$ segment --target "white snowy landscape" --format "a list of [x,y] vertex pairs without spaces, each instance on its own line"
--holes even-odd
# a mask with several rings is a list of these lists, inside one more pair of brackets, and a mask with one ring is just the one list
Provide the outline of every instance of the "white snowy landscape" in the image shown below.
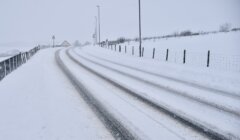
[[87,1],[77,0],[11,0],[7,1],[0,1],[1,30],[0,35],[0,140],[116,140],[203,140],[207,139],[222,140],[240,140],[240,4],[239,0],[140,0],[131,1],[91,0]]

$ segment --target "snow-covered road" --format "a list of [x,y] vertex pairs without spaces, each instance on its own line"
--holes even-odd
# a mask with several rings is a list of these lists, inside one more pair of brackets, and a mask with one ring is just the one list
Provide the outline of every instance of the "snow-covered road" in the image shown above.
[[0,82],[0,140],[7,140],[62,140],[67,139],[71,140],[88,139],[114,139],[102,123],[79,95],[79,94],[59,68],[56,63],[54,55],[57,49],[45,49],[36,54],[30,61],[12,73]]
[[190,140],[195,139],[240,139],[239,131],[240,129],[240,79],[235,74],[222,76],[218,73],[214,73],[204,70],[195,70],[157,62],[153,60],[141,59],[123,54],[119,54],[96,47],[85,47],[83,48],[55,49],[49,49],[43,50],[35,56],[29,62],[7,77],[0,84],[0,110],[4,115],[0,115],[0,139],[44,139],[111,139],[115,138],[126,139],[186,139]]

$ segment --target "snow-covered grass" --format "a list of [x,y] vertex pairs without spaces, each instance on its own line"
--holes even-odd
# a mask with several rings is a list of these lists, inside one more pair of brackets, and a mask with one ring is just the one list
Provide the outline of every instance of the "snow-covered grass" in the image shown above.
[[201,68],[196,68],[191,66],[179,64],[175,64],[166,62],[163,62],[156,60],[145,58],[134,57],[130,55],[126,55],[122,53],[114,52],[98,47],[90,47],[90,46],[78,50],[81,52],[92,55],[118,63],[137,68],[143,70],[163,75],[170,77],[173,77],[177,79],[181,79],[192,83],[196,83],[201,84],[207,86],[213,87],[217,89],[223,89],[227,91],[235,92],[236,93],[240,93],[240,75],[238,72],[220,71],[213,69],[205,67]]
[[0,57],[0,62],[1,62],[11,57]]
[[[186,37],[181,37],[157,40],[143,41],[142,47],[144,47],[144,58],[152,59],[153,53],[153,48],[156,48],[155,55],[155,60],[162,61],[166,61],[166,50],[169,49],[168,62],[180,64],[183,64],[183,51],[186,50],[186,65],[196,67],[207,67],[207,58],[208,50],[210,50],[210,69],[225,71],[229,71],[240,72],[240,48],[239,46],[240,42],[239,37],[240,39],[240,32],[230,32],[228,33],[224,33],[205,35]],[[121,44],[122,48],[122,53],[125,53],[124,47],[127,46],[127,54],[130,55],[132,54],[132,48],[134,45],[135,56],[139,56],[139,42],[131,42],[129,43]],[[119,47],[117,46],[117,52]]]
[[28,51],[34,47],[32,45],[31,47],[29,46],[25,47],[27,46],[0,46],[0,62],[9,58],[12,56],[19,54],[20,52],[24,52]]

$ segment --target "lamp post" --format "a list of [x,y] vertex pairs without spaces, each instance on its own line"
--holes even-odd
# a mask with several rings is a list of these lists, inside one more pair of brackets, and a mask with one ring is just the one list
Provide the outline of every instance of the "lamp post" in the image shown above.
[[141,32],[141,1],[139,0],[138,4],[139,2],[139,57],[143,56],[142,55],[142,45]]
[[99,42],[99,46],[101,42],[100,33],[101,29],[100,31],[100,7],[101,6],[97,5],[98,11],[98,31],[99,29],[98,34],[99,32],[98,36],[99,40],[98,39]]
[[55,44],[54,40],[55,42],[55,36],[53,34],[52,38],[53,42],[53,49],[55,45]]

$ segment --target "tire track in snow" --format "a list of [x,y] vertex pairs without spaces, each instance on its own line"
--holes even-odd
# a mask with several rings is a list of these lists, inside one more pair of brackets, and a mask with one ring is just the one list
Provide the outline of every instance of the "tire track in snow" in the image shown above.
[[134,135],[130,133],[129,132],[122,124],[107,111],[99,101],[95,99],[92,95],[84,86],[80,81],[78,81],[68,68],[61,59],[60,56],[60,50],[58,50],[55,55],[55,60],[56,58],[57,63],[62,71],[66,74],[69,79],[76,88],[80,94],[86,102],[96,114],[106,127],[117,140],[133,140],[138,139],[137,136]]

